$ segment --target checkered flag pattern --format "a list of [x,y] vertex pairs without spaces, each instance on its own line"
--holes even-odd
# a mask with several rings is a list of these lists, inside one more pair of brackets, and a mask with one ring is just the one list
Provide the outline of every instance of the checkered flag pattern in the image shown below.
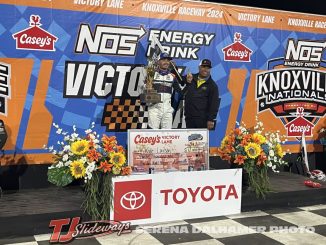
[[113,102],[105,104],[105,107],[103,117],[103,123],[106,127],[107,131],[124,131],[128,129],[136,129],[147,128],[148,118],[148,114],[146,106],[141,104],[140,100],[136,99],[114,99]]
[[[326,244],[326,212],[325,205],[314,205],[316,206],[296,207],[261,211],[245,212],[236,215],[222,216],[177,221],[166,223],[158,223],[134,227],[131,233],[122,234],[119,236],[114,233],[107,235],[92,238],[75,240],[71,244],[104,245],[136,244],[167,245],[171,244],[216,245],[251,244],[282,245],[300,244],[305,245]],[[0,237],[0,244],[16,245],[20,244],[43,245],[48,244],[52,234],[40,234],[22,237],[18,236],[7,236]]]

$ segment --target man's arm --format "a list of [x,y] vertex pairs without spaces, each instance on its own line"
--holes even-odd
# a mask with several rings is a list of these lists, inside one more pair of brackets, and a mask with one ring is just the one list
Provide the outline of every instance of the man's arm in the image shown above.
[[184,85],[187,85],[183,88],[182,92],[184,96],[186,94],[188,89],[190,85],[194,80],[194,75],[190,73],[186,74],[188,75],[182,77],[183,79],[182,78],[183,83],[182,85],[186,84]]
[[[213,80],[209,93],[209,100],[210,102],[208,110],[208,121],[213,123],[216,118],[218,112],[220,101],[218,88],[215,82]],[[212,123],[209,124],[212,125]]]
[[182,85],[177,78],[174,78],[172,86],[175,91],[181,94],[183,93],[181,88],[179,84],[181,84]]

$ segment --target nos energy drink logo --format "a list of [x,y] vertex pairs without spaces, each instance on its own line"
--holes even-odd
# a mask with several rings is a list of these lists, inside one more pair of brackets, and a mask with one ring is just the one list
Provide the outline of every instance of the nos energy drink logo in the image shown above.
[[284,58],[271,60],[267,63],[270,70],[256,74],[256,99],[258,102],[258,113],[268,109],[270,109],[276,117],[280,118],[285,126],[289,137],[301,137],[303,132],[307,137],[312,136],[312,130],[320,118],[324,117],[326,110],[326,63],[322,59],[326,45],[326,41],[317,41],[297,40],[289,39]]

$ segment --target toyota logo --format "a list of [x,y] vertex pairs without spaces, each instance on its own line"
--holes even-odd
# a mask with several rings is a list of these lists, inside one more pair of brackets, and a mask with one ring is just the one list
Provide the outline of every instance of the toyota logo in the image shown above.
[[138,209],[144,205],[146,198],[145,200],[145,196],[143,193],[136,191],[132,191],[123,195],[120,200],[120,203],[122,207],[128,210],[134,210]]

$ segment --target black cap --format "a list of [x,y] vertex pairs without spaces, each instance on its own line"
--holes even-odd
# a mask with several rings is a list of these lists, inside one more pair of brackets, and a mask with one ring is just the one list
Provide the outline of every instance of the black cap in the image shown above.
[[212,68],[211,61],[208,59],[204,59],[200,62],[199,66],[207,66],[211,68]]
[[164,59],[172,60],[172,59],[169,55],[168,53],[164,52],[163,51],[160,55],[159,60]]

